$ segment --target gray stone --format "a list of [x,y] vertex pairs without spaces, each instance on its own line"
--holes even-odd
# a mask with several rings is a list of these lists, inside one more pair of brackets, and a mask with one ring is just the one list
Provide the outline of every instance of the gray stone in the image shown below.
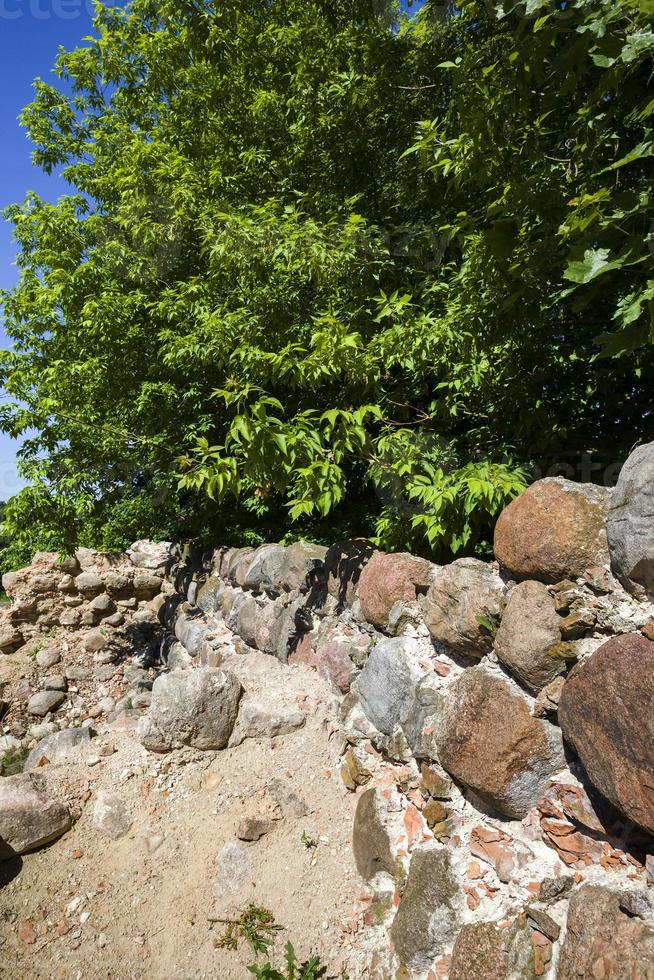
[[388,815],[387,805],[379,790],[373,788],[363,792],[358,801],[354,819],[352,844],[355,861],[359,873],[366,881],[370,881],[378,872],[383,871],[394,877],[400,877],[402,873],[401,862],[394,857],[391,842],[391,838],[387,827]]
[[43,777],[36,773],[23,773],[15,776],[0,778],[0,839],[5,841],[14,853],[22,854],[35,849],[53,841],[67,831],[71,825],[70,813],[65,805],[49,796]]
[[[306,592],[312,584],[313,576],[323,568],[327,548],[323,546],[304,541],[299,541],[285,548],[280,568],[275,576],[271,575],[268,568],[264,569],[264,588],[272,594],[278,592]],[[268,576],[269,584],[265,577]]]
[[161,578],[152,572],[147,571],[143,571],[136,574],[134,577],[133,585],[135,593],[139,598],[144,598],[149,599],[153,597],[161,590],[162,582]]
[[65,676],[67,681],[75,683],[85,682],[90,680],[91,676],[89,669],[81,665],[70,665],[65,670]]
[[83,594],[92,595],[102,592],[104,587],[102,578],[95,572],[86,571],[80,574],[76,577],[74,583],[77,590]]
[[439,718],[442,711],[444,700],[443,694],[439,687],[439,681],[436,675],[427,674],[423,677],[416,688],[415,699],[403,724],[403,728],[406,738],[414,756],[420,759],[437,760],[436,733]]
[[4,654],[8,654],[12,653],[22,645],[24,641],[22,633],[15,627],[7,623],[0,626],[0,652]]
[[305,724],[305,715],[300,709],[293,705],[277,702],[264,702],[252,699],[247,699],[242,702],[236,727],[230,745],[237,745],[247,738],[271,738],[293,732]]
[[214,881],[213,890],[214,896],[221,898],[232,896],[241,890],[246,883],[252,872],[250,864],[244,849],[235,842],[228,842],[221,850],[215,860],[217,875]]
[[54,674],[46,676],[43,680],[43,689],[51,691],[67,691],[67,683],[64,675]]
[[238,604],[236,615],[236,622],[234,631],[239,635],[248,646],[254,647],[256,642],[256,630],[260,609],[259,605],[254,597],[244,597],[243,601]]
[[99,630],[92,630],[84,637],[83,644],[86,651],[95,653],[100,651],[107,647],[111,641],[111,637]]
[[93,809],[92,822],[93,827],[107,837],[113,840],[117,840],[125,836],[132,827],[133,821],[126,802],[118,795],[106,792],[99,792]]
[[379,731],[390,736],[397,725],[403,724],[409,716],[414,704],[418,685],[425,673],[420,668],[415,651],[415,642],[407,637],[380,639],[374,647],[358,680],[360,700],[366,715]]
[[161,752],[187,745],[200,749],[221,749],[227,745],[236,720],[242,689],[236,677],[217,668],[205,667],[161,675],[154,682],[149,714],[139,721],[139,736],[147,749]]
[[124,616],[120,612],[116,612],[108,616],[103,617],[103,623],[110,627],[115,628],[120,627],[125,621]]
[[557,654],[561,649],[561,619],[556,611],[554,600],[545,585],[536,581],[525,581],[511,591],[495,641],[495,651],[499,660],[530,692],[536,694],[557,676],[566,670],[566,660]]
[[626,589],[639,598],[654,598],[654,442],[637,448],[628,458],[621,471],[613,496],[609,513],[607,531],[612,570]]
[[0,763],[4,756],[21,748],[21,740],[9,734],[7,735],[0,736]]
[[48,669],[57,664],[61,661],[61,655],[58,650],[52,647],[48,647],[39,651],[36,655],[36,662],[39,667],[43,669]]
[[[82,619],[80,611],[74,608],[70,608],[62,611],[59,617],[59,625],[69,628],[74,628],[78,626]],[[93,621],[92,615],[88,618],[91,625]]]
[[201,656],[209,652],[213,648],[208,636],[212,631],[205,619],[197,614],[180,613],[175,620],[174,629],[174,634],[191,657]]
[[219,607],[219,602],[221,593],[224,588],[223,580],[218,575],[212,575],[202,584],[198,590],[195,602],[199,609],[207,615],[212,615]]
[[146,540],[140,540],[133,543],[127,551],[128,556],[133,565],[141,569],[164,571],[167,564],[171,559],[171,549],[172,547],[170,542],[157,542]]
[[485,563],[473,558],[464,558],[437,569],[423,605],[424,620],[433,638],[459,654],[480,659],[493,649],[493,628],[499,624],[501,602],[507,588],[497,571]]
[[60,764],[68,760],[90,745],[91,735],[89,728],[68,728],[50,735],[43,739],[29,754],[24,767],[26,771],[38,768],[42,759],[47,759],[50,764]]
[[261,545],[250,557],[243,582],[243,588],[250,590],[257,593],[265,590],[266,586],[271,587],[282,565],[284,556],[284,547],[275,543]]
[[435,956],[452,943],[460,925],[459,915],[460,895],[452,869],[450,855],[445,849],[425,848],[413,852],[406,885],[391,930],[391,940],[402,965],[412,970],[427,971],[432,965]]
[[90,604],[90,608],[97,614],[111,614],[115,609],[114,601],[108,593],[102,593],[93,599]]
[[58,691],[41,691],[31,696],[27,705],[27,713],[39,717],[45,717],[49,712],[57,710],[63,703],[65,699],[65,693]]

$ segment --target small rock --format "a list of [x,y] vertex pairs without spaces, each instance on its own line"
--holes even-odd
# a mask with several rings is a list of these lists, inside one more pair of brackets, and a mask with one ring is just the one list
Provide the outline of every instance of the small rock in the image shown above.
[[37,935],[33,925],[30,921],[20,921],[17,930],[18,938],[23,942],[30,945],[35,944],[37,939]]
[[113,599],[106,593],[102,593],[93,599],[90,604],[90,609],[98,615],[111,614],[116,609]]
[[558,900],[567,894],[573,886],[574,882],[572,876],[564,876],[544,878],[540,885],[539,896],[540,901],[553,901]]
[[45,690],[52,691],[61,691],[65,692],[67,689],[67,682],[65,676],[52,674],[53,675],[47,675],[43,680],[43,686]]
[[83,572],[75,578],[74,583],[76,590],[84,594],[97,594],[103,590],[103,582],[100,576],[93,572]]
[[0,628],[0,653],[6,654],[10,654],[23,645],[24,641],[22,633],[16,628],[8,624],[3,624]]
[[557,941],[560,935],[561,929],[554,919],[546,912],[529,905],[526,910],[528,920],[536,929],[552,941]]
[[246,817],[239,822],[236,835],[239,840],[251,842],[258,841],[261,837],[270,832],[273,826],[273,821],[264,818],[254,817]]
[[46,690],[35,694],[30,697],[27,706],[27,713],[39,717],[44,717],[49,713],[56,710],[62,705],[65,700],[65,694],[60,691],[52,691]]
[[271,738],[290,733],[304,726],[306,718],[303,712],[295,706],[251,700],[244,700],[239,713],[237,725],[230,745],[238,745],[246,738]]
[[453,948],[448,980],[523,980],[531,980],[537,976],[534,953],[531,943],[528,929],[518,919],[506,928],[499,928],[497,924],[490,922],[482,922],[467,924],[460,930]]
[[84,637],[83,644],[86,651],[94,653],[101,651],[110,643],[111,638],[100,630],[92,630]]
[[94,828],[113,840],[117,840],[125,836],[131,828],[133,821],[126,804],[118,795],[105,792],[98,795],[93,812],[92,821]]
[[217,875],[213,887],[214,896],[221,898],[231,896],[241,890],[251,873],[250,863],[243,848],[234,842],[230,842],[225,845],[216,857]]
[[52,647],[48,647],[39,651],[36,655],[36,664],[43,669],[48,669],[58,664],[61,660],[61,655],[59,651]]

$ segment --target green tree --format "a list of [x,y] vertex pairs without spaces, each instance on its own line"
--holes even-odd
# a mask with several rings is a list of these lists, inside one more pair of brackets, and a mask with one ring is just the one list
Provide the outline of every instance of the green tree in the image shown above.
[[255,540],[287,533],[321,538],[351,532],[374,534],[385,547],[408,547],[441,556],[484,547],[496,514],[537,468],[546,469],[568,452],[593,451],[601,462],[621,457],[638,438],[650,437],[654,287],[651,201],[654,21],[650,0],[463,1],[458,8],[431,0],[410,20],[388,0],[315,0],[194,2],[135,0],[124,9],[97,8],[98,39],[57,59],[61,88],[41,82],[23,117],[43,168],[62,167],[72,193],[53,206],[35,196],[9,209],[19,247],[20,283],[4,297],[5,320],[15,348],[3,355],[0,376],[15,401],[3,410],[1,425],[15,436],[30,430],[21,465],[33,484],[8,507],[6,526],[65,549],[76,542],[116,548],[135,536],[207,535]]

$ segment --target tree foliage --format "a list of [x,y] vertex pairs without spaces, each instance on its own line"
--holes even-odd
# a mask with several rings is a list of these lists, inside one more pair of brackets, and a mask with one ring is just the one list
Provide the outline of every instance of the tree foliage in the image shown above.
[[374,534],[382,546],[445,555],[483,548],[497,512],[537,473],[589,450],[602,465],[621,459],[636,440],[651,436],[654,314],[654,217],[652,204],[654,4],[647,0],[464,0],[457,6],[430,0],[410,19],[382,0],[220,0],[133,0],[125,9],[97,7],[96,39],[57,58],[55,86],[40,80],[23,118],[44,169],[62,168],[72,192],[54,205],[33,196],[9,209],[19,247],[20,283],[4,297],[5,320],[15,346],[2,357],[1,377],[13,400],[3,410],[1,425],[15,436],[27,433],[22,465],[33,484],[9,506],[7,521],[24,548],[42,539],[63,549],[77,542],[117,548],[135,536],[221,535],[253,540],[286,533],[321,538],[340,532]]

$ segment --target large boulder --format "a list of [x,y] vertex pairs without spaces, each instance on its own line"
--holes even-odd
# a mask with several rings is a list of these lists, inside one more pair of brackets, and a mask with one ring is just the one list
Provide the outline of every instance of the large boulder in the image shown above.
[[493,631],[499,621],[500,605],[506,590],[506,586],[496,570],[484,562],[471,558],[464,558],[437,569],[423,605],[424,620],[433,638],[461,655],[479,658],[490,652],[493,646]]
[[528,702],[518,691],[512,690],[507,682],[491,673],[483,665],[466,670],[451,686],[439,719],[436,740],[441,764],[453,776],[501,813],[514,819],[521,819],[538,800],[548,779],[565,765],[560,732],[548,723],[532,717]]
[[361,703],[367,717],[379,731],[386,735],[391,735],[397,725],[401,726],[409,717],[415,701],[417,688],[425,672],[420,665],[415,646],[415,640],[403,638],[383,638],[374,646],[366,664],[358,679],[358,686]]
[[510,594],[495,641],[495,651],[499,660],[529,691],[535,694],[566,670],[566,660],[559,654],[564,649],[561,645],[561,619],[556,611],[554,600],[543,583],[532,581],[526,581],[519,584]]
[[608,541],[612,569],[627,590],[640,597],[654,598],[654,442],[636,448],[622,468],[613,496],[608,519]]
[[149,715],[142,718],[139,723],[139,735],[144,746],[153,751],[163,752],[186,745],[201,749],[221,749],[227,745],[236,721],[242,689],[236,677],[217,668],[205,667],[160,675],[154,682]]
[[575,668],[564,685],[559,704],[558,718],[565,738],[577,752],[593,785],[616,807],[629,818],[650,832],[654,831],[654,643],[635,633],[611,638],[586,661]]
[[378,551],[362,569],[359,581],[359,599],[362,613],[367,621],[383,631],[388,627],[390,610],[396,602],[415,602],[418,592],[427,590],[433,566],[425,560],[406,554],[388,554]]
[[528,980],[536,977],[533,947],[528,926],[518,920],[512,926],[503,929],[491,922],[481,922],[464,925],[459,934],[453,947],[451,964],[448,976],[449,980]]
[[574,894],[569,905],[566,936],[558,964],[557,980],[595,980],[600,977],[609,980],[649,980],[654,974],[654,927],[633,913],[633,902],[626,911],[620,894],[603,887],[586,885]]
[[412,970],[427,971],[431,966],[436,955],[452,942],[459,926],[460,895],[452,868],[449,852],[441,848],[425,848],[413,852],[407,880],[398,909],[391,927],[391,937],[393,945],[402,965]]
[[591,484],[579,484],[558,477],[537,481],[503,511],[496,525],[494,541],[495,554],[501,565],[518,579],[535,579],[547,582],[557,582],[567,578],[578,578],[589,568],[607,565],[609,561],[606,528],[612,490]]
[[64,834],[71,827],[71,818],[68,809],[64,804],[49,796],[43,777],[39,774],[30,772],[8,777],[0,778],[0,837],[14,853],[22,854],[47,844]]
[[388,806],[378,789],[373,788],[363,792],[359,799],[355,813],[352,844],[355,861],[359,873],[366,881],[370,881],[378,872],[383,871],[394,877],[401,874],[401,862],[394,856],[388,824]]

